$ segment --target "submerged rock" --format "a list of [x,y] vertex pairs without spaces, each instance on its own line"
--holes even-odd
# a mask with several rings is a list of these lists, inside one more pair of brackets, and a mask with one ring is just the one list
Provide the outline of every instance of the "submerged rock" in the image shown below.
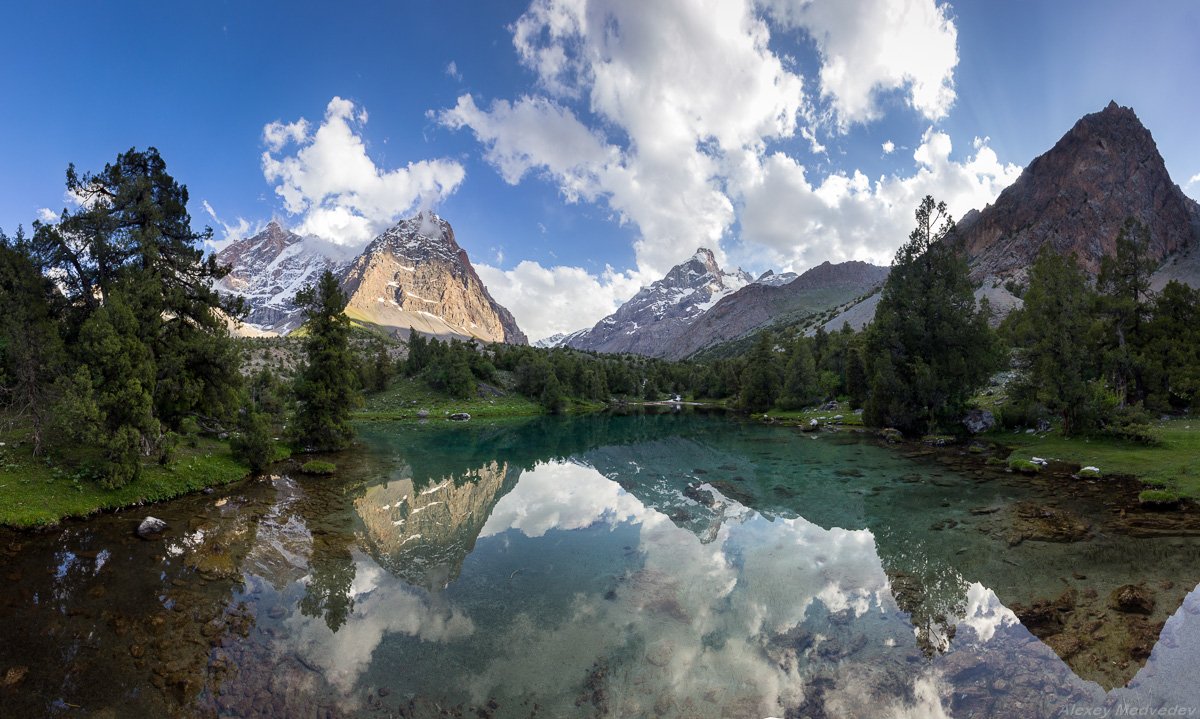
[[152,539],[157,538],[168,526],[166,522],[152,516],[148,516],[141,521],[136,530],[136,535],[143,539]]
[[894,428],[885,428],[879,431],[879,436],[890,443],[901,441],[903,437],[902,433],[898,430]]
[[1065,510],[1028,501],[1023,501],[1014,505],[1011,515],[1011,526],[1006,534],[1010,545],[1016,545],[1026,540],[1061,543],[1077,542],[1087,538],[1091,524],[1076,515]]
[[1142,585],[1125,584],[1114,590],[1110,597],[1110,607],[1118,611],[1125,613],[1150,615],[1155,607],[1155,599],[1149,589]]

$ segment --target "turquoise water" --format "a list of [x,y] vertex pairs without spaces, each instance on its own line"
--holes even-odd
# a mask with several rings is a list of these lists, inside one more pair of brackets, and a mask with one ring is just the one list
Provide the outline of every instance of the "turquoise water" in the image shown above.
[[[893,449],[852,433],[814,434],[703,415],[654,414],[453,425],[380,424],[363,427],[359,449],[334,458],[340,471],[332,480],[280,473],[223,492],[65,525],[49,533],[1,535],[0,703],[6,716],[176,716],[776,717],[1101,716],[1077,712],[1176,708],[1177,716],[1200,715],[1200,689],[1194,679],[1200,654],[1200,543],[1190,518],[1140,516],[1119,487],[1061,477],[1031,480],[988,469],[977,454]],[[160,541],[137,540],[131,530],[146,513],[171,525]],[[1111,597],[1129,584],[1152,604],[1131,612]]]

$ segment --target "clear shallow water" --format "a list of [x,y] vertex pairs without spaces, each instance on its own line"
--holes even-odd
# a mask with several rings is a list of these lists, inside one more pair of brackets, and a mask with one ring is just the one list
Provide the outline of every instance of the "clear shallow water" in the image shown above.
[[[75,523],[41,534],[0,534],[0,703],[6,716],[669,716],[684,717],[1051,716],[1102,709],[1181,709],[1200,716],[1200,591],[1200,546],[1194,518],[1140,514],[1111,487],[1062,478],[1031,480],[988,471],[977,457],[897,451],[847,434],[815,436],[707,416],[670,414],[464,425],[375,425],[364,430],[360,449],[335,458],[341,470],[333,480],[279,474],[219,493]],[[1118,611],[1110,598],[1122,585],[1137,585],[1150,614]],[[146,543],[131,531],[148,512],[171,523],[164,540]]]

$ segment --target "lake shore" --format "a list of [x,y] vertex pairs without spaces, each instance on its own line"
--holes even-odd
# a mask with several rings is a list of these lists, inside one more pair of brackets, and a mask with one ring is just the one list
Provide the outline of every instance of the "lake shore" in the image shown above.
[[34,457],[28,443],[6,440],[0,450],[0,526],[21,529],[31,529],[55,525],[65,519],[86,517],[97,513],[169,500],[209,488],[231,484],[251,476],[250,468],[235,460],[226,441],[200,437],[193,446],[181,445],[174,459],[164,466],[154,462],[144,464],[140,478],[116,489],[104,489],[94,481],[50,463],[46,458]]

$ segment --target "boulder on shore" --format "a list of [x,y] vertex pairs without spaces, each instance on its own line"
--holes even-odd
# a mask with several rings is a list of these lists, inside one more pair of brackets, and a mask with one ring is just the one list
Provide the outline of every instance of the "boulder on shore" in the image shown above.
[[962,420],[962,423],[971,434],[979,434],[987,431],[995,427],[995,420],[993,415],[989,410],[974,409],[967,413]]
[[449,419],[455,421],[466,421],[471,419],[471,414],[464,412],[460,412],[458,413],[454,413],[449,416]]
[[167,522],[152,516],[146,516],[139,524],[136,530],[136,535],[143,539],[153,539],[158,537],[167,527]]

